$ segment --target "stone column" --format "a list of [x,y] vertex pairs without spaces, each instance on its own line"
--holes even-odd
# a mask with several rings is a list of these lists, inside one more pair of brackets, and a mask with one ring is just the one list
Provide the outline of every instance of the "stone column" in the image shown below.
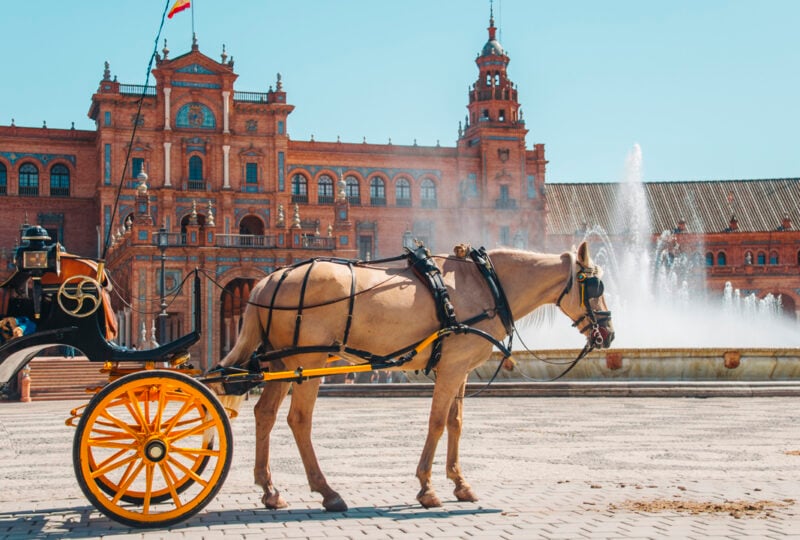
[[164,142],[164,187],[171,187],[171,142]]
[[223,133],[229,133],[229,105],[230,91],[222,91],[223,103]]
[[222,145],[223,153],[223,188],[230,189],[229,168],[229,159],[230,145]]
[[171,87],[164,87],[164,109],[165,113],[164,124],[164,130],[171,130],[170,124],[171,106],[170,98],[171,94]]

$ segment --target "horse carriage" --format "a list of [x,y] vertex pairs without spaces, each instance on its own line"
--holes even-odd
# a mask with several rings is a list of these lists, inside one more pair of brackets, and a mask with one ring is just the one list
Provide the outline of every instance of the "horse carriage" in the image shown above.
[[543,304],[556,304],[588,339],[581,356],[596,347],[607,347],[614,338],[598,268],[591,263],[585,243],[574,253],[550,255],[510,250],[485,251],[458,245],[454,256],[433,256],[422,246],[395,258],[368,262],[329,258],[306,260],[273,272],[254,287],[234,349],[206,374],[189,363],[189,348],[201,338],[199,274],[194,272],[194,330],[178,339],[149,350],[133,350],[114,344],[117,327],[109,296],[110,283],[103,262],[69,254],[39,226],[27,228],[15,255],[15,272],[1,286],[0,386],[9,384],[26,365],[47,347],[75,347],[108,374],[109,382],[84,405],[71,411],[67,424],[76,428],[72,456],[77,481],[88,500],[107,517],[132,527],[164,527],[184,520],[202,510],[221,489],[230,467],[233,445],[230,418],[234,418],[241,396],[254,386],[265,385],[256,407],[256,482],[264,489],[262,504],[273,509],[287,506],[273,482],[268,460],[270,432],[281,404],[294,383],[289,420],[312,490],[320,493],[328,511],[346,511],[347,505],[325,480],[311,444],[311,416],[322,376],[386,369],[434,372],[436,380],[427,438],[416,474],[422,486],[417,498],[426,507],[440,505],[429,478],[436,445],[445,427],[448,431],[447,471],[459,500],[478,500],[457,463],[462,407],[467,374],[488,358],[493,347],[510,357],[515,316],[524,316]]

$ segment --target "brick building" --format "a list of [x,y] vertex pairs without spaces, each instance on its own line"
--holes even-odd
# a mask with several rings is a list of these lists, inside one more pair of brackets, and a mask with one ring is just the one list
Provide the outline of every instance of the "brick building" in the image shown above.
[[[158,319],[166,324],[155,333],[161,342],[188,331],[194,309],[202,310],[203,338],[192,353],[206,368],[231,348],[241,312],[253,283],[275,268],[313,256],[332,256],[367,259],[396,255],[416,238],[436,252],[450,251],[455,243],[559,250],[569,247],[582,222],[604,225],[601,202],[614,198],[614,184],[545,184],[546,163],[543,143],[528,148],[517,88],[508,77],[509,58],[495,36],[494,21],[490,20],[488,39],[476,58],[477,77],[466,98],[467,114],[454,147],[332,142],[292,140],[289,136],[292,106],[279,74],[268,91],[238,91],[233,61],[223,52],[218,61],[202,53],[196,40],[188,53],[171,58],[166,47],[157,55],[153,87],[119,83],[107,64],[88,114],[96,123],[95,131],[0,126],[0,193],[4,206],[0,227],[6,261],[22,223],[40,223],[71,252],[105,259],[115,286],[115,306],[121,322],[120,344],[148,346]],[[749,222],[734,234],[707,227],[685,232],[703,238],[712,256],[711,279],[724,278],[747,290],[783,293],[793,313],[799,297],[800,234],[792,228],[792,217],[787,214],[781,234],[775,233],[771,219]],[[189,288],[180,286],[196,267],[203,271],[201,306],[193,306]],[[797,179],[782,181],[790,204],[769,215],[798,212],[800,185]],[[687,200],[675,194],[662,198],[675,206],[668,228],[678,228]],[[710,199],[727,183],[708,182]],[[761,210],[771,200],[751,197],[748,201]],[[665,223],[653,222],[654,239],[663,229]],[[754,262],[745,268],[744,251],[751,251]]]

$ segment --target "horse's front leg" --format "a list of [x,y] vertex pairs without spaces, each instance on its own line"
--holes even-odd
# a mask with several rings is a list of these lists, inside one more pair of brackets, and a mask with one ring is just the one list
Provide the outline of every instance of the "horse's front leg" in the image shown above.
[[[441,506],[441,502],[436,494],[431,481],[432,466],[437,446],[445,427],[445,424],[455,396],[459,388],[459,382],[454,382],[453,375],[443,373],[440,368],[437,373],[429,419],[428,432],[423,450],[418,465],[416,475],[420,483],[421,488],[417,495],[417,500],[426,508]],[[464,381],[463,374],[454,379],[458,381]]]
[[273,486],[269,461],[269,452],[270,434],[276,420],[278,411],[290,387],[290,383],[277,381],[266,382],[262,393],[254,408],[256,429],[254,479],[256,484],[262,487],[263,491],[262,502],[267,509],[278,509],[288,506],[277,489]]
[[313,379],[299,384],[294,384],[289,414],[287,420],[292,431],[301,456],[311,491],[320,493],[323,497],[323,506],[327,511],[336,512],[343,512],[348,510],[347,505],[336,491],[329,486],[322,471],[314,450],[311,438],[312,417],[321,379]]
[[465,394],[466,382],[465,378],[456,396],[451,405],[447,421],[448,444],[447,451],[446,469],[448,478],[453,481],[455,485],[454,494],[459,501],[463,501],[474,502],[478,500],[470,485],[466,481],[461,470],[459,458],[459,451],[460,437],[462,432],[463,418],[463,399]]

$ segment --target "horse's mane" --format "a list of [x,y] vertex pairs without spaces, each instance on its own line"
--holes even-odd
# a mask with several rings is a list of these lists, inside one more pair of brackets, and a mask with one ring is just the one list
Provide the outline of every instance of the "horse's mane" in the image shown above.
[[553,325],[559,312],[558,308],[553,304],[545,304],[536,309],[532,312],[516,321],[515,325],[520,329],[537,328],[545,327]]

